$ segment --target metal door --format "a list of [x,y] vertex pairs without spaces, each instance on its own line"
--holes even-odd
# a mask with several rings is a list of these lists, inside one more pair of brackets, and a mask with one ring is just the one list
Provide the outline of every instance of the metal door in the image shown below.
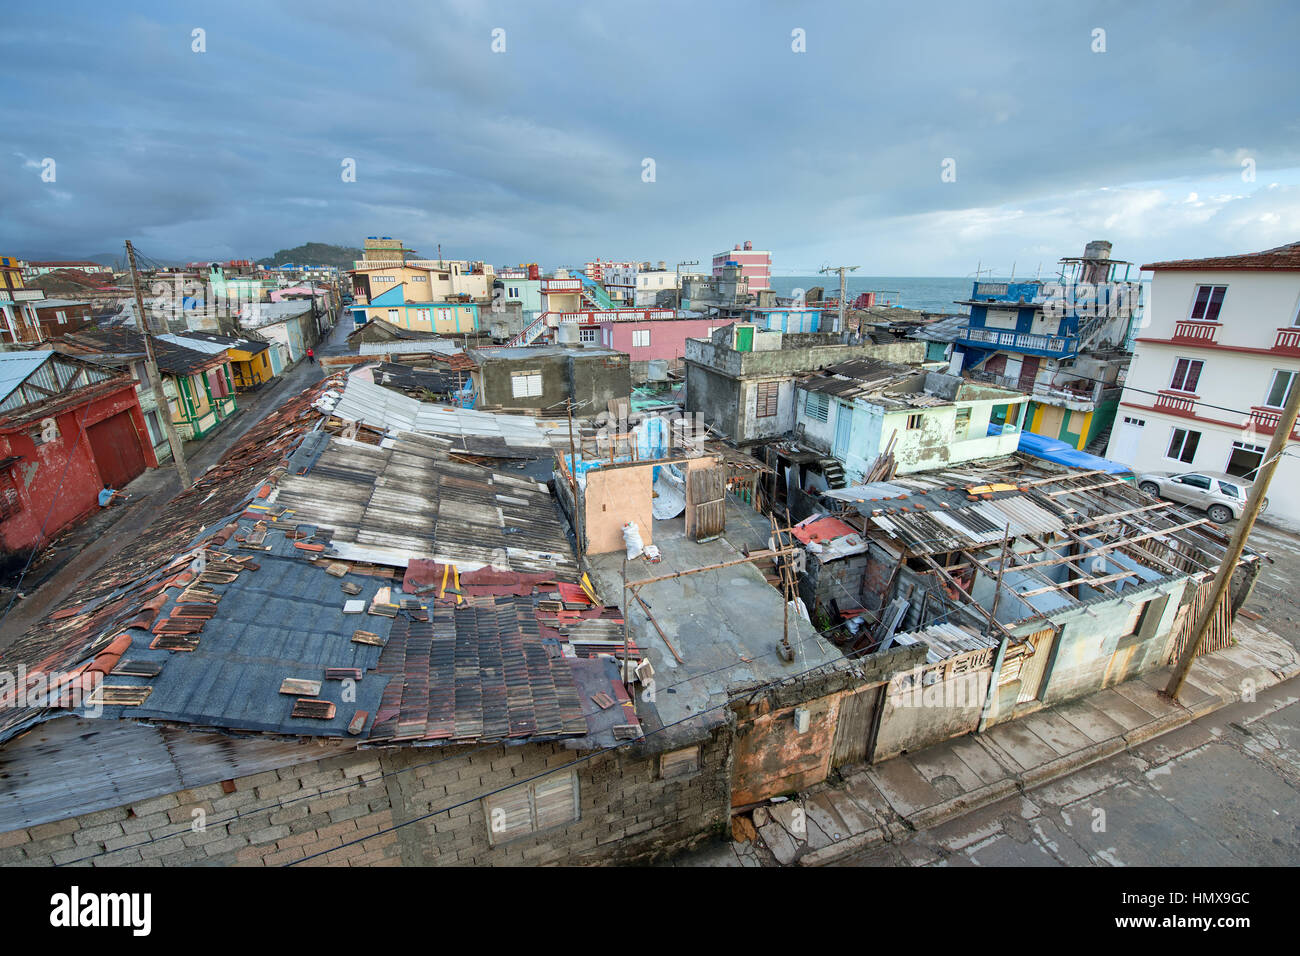
[[129,412],[122,412],[87,428],[87,433],[102,483],[108,484],[115,488],[122,488],[145,470],[146,466],[144,455],[135,425]]

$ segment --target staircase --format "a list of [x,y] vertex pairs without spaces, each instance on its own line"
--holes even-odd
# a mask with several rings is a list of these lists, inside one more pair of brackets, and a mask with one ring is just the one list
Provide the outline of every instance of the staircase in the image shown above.
[[540,312],[535,319],[520,332],[507,341],[507,347],[518,347],[528,345],[537,339],[547,328],[546,316],[550,313]]
[[1103,457],[1113,428],[1113,424],[1105,427],[1084,449],[1087,453]]
[[841,462],[831,458],[824,458],[819,461],[819,465],[830,489],[837,490],[847,487],[846,477]]
[[572,269],[571,274],[580,279],[582,283],[581,297],[584,304],[594,311],[615,311],[618,307],[599,284],[582,272]]

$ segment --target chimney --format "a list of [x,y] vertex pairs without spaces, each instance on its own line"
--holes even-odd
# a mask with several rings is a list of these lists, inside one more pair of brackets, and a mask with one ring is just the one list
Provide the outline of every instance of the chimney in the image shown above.
[[1085,248],[1084,257],[1086,261],[1083,265],[1081,281],[1087,283],[1096,284],[1106,282],[1108,278],[1110,267],[1108,262],[1112,245],[1109,241],[1101,240],[1095,240],[1088,243]]

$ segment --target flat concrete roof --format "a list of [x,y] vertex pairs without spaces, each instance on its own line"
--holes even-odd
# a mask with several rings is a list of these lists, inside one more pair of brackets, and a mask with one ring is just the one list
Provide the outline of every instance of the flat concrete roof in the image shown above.
[[[790,642],[795,651],[794,661],[786,664],[775,650],[782,637],[783,595],[769,584],[753,562],[645,585],[639,593],[685,663],[678,663],[634,599],[630,612],[625,606],[622,572],[623,551],[588,557],[592,579],[602,600],[619,605],[627,616],[630,634],[655,669],[656,708],[663,724],[670,725],[725,702],[729,685],[747,681],[774,681],[840,658],[844,655],[795,612],[790,614]],[[743,558],[740,547],[747,546],[751,552],[767,547],[769,522],[747,506],[727,499],[727,530],[722,537],[701,544],[685,536],[683,517],[654,521],[653,540],[663,557],[656,565],[639,558],[627,564],[629,582]]]

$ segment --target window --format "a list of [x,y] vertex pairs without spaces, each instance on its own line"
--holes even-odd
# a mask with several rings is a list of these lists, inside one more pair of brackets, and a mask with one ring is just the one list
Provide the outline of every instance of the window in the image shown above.
[[396,277],[393,276],[377,275],[372,277],[372,281],[379,283],[391,283],[396,281]]
[[908,416],[906,426],[907,430],[914,430],[922,428],[923,418],[923,414],[913,414]]
[[65,311],[56,311],[56,319],[59,324],[67,324],[67,315]]
[[1226,293],[1226,286],[1198,286],[1190,317],[1192,320],[1217,321],[1220,313],[1223,300]]
[[387,309],[387,318],[390,323],[398,323],[400,313],[398,309]]
[[1125,416],[1123,420],[1126,424],[1134,425],[1138,427],[1145,427],[1145,420],[1127,416]]
[[1257,476],[1257,471],[1262,463],[1266,450],[1266,446],[1260,446],[1235,440],[1232,444],[1232,449],[1228,463],[1224,470],[1228,474],[1252,482]]
[[144,412],[144,417],[151,441],[154,446],[161,444],[164,439],[163,431],[159,423],[158,415],[155,409]]
[[228,385],[222,369],[218,367],[207,370],[205,375],[209,398],[223,398],[228,396],[229,392]]
[[685,748],[661,754],[660,779],[669,779],[690,776],[699,771],[700,745]]
[[764,382],[756,385],[756,417],[761,418],[774,416],[778,413],[779,382]]
[[632,335],[632,347],[648,347],[650,344],[650,331],[648,330],[633,330]]
[[1294,384],[1295,373],[1287,370],[1274,370],[1272,381],[1265,401],[1265,405],[1276,408],[1283,408],[1290,397],[1291,390]]
[[545,829],[579,820],[578,785],[576,771],[554,774],[482,799],[491,843],[496,846]]
[[1245,496],[1240,486],[1220,480],[1218,485],[1222,493],[1230,497],[1244,500]]
[[1203,366],[1203,361],[1179,358],[1176,362],[1170,385],[1170,389],[1192,393],[1195,392]]
[[1168,448],[1166,457],[1170,459],[1189,463],[1193,462],[1201,433],[1174,427]]
[[1187,486],[1195,488],[1202,491],[1209,491],[1211,486],[1211,482],[1209,478],[1205,476],[1194,474],[1189,474],[1175,478],[1174,480]]
[[957,410],[955,420],[955,434],[960,437],[964,437],[969,428],[971,419],[971,408],[961,408]]
[[513,373],[511,381],[513,397],[540,397],[542,393],[542,376],[540,372],[526,372],[522,373]]
[[816,392],[807,392],[805,404],[805,413],[810,419],[825,423],[828,419],[829,400],[825,394]]
[[412,276],[412,281],[419,282],[427,282],[428,280],[427,276],[419,275]]
[[593,327],[591,328],[579,328],[579,341],[582,343],[595,343],[597,340],[597,329]]

